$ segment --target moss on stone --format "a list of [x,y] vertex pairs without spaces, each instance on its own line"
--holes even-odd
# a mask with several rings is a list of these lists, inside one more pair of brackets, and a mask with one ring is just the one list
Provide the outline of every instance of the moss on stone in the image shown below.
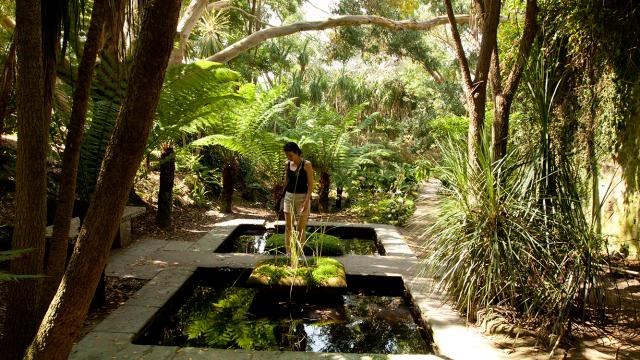
[[346,287],[346,275],[343,265],[337,260],[330,258],[314,258],[310,259],[306,262],[300,262],[300,266],[295,269],[289,266],[289,258],[278,258],[265,260],[257,263],[247,282],[254,285],[306,286],[325,287]]
[[[321,256],[340,256],[344,254],[344,247],[340,239],[334,236],[318,233],[313,233],[311,234],[307,233],[307,240],[303,249],[305,255],[310,256],[314,255]],[[271,252],[277,251],[278,252],[285,253],[284,242],[284,234],[272,234],[266,241],[265,250]]]

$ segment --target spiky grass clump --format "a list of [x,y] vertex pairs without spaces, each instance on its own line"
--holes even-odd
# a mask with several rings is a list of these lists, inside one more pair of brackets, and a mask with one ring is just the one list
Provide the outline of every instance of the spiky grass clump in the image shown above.
[[[425,274],[438,279],[437,286],[448,292],[459,309],[471,319],[475,319],[477,312],[507,309],[521,318],[537,320],[540,325],[549,332],[561,335],[568,322],[575,317],[590,292],[598,286],[598,272],[594,264],[598,263],[601,242],[587,224],[569,171],[560,171],[552,178],[539,176],[535,161],[515,161],[513,153],[499,163],[491,163],[486,138],[476,164],[469,164],[464,147],[451,143],[441,145],[442,163],[438,170],[440,178],[450,185],[443,189],[443,200],[438,220],[428,232],[435,235],[428,237],[426,248],[433,250],[424,265]],[[554,188],[554,197],[539,188],[542,182],[546,183],[546,189]]]

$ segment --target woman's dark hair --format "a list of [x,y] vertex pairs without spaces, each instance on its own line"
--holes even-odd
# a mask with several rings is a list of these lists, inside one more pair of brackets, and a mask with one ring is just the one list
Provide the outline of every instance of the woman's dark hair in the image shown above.
[[300,156],[302,153],[302,152],[299,146],[294,142],[289,142],[284,145],[283,150],[286,152],[291,152],[295,153]]

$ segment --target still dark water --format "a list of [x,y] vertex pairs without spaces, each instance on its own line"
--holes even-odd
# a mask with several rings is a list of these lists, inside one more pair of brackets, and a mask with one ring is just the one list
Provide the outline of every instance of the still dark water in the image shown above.
[[[179,304],[175,304],[155,321],[149,329],[136,343],[145,344],[255,350],[282,350],[320,352],[377,353],[383,354],[432,353],[430,342],[426,341],[430,336],[429,330],[417,325],[411,310],[401,293],[397,291],[368,289],[358,286],[350,287],[344,294],[328,294],[324,296],[296,296],[294,300],[285,295],[242,286],[242,281],[235,282],[237,286],[215,287],[202,280],[193,283]],[[350,277],[352,283],[360,281]]]
[[[232,240],[232,244],[229,248],[228,252],[259,254],[267,254],[270,252],[266,250],[265,251],[266,239],[271,233],[263,233],[265,234],[253,235],[241,235]],[[377,254],[378,250],[374,241],[367,239],[361,239],[355,238],[353,239],[341,239],[345,255],[370,255]]]

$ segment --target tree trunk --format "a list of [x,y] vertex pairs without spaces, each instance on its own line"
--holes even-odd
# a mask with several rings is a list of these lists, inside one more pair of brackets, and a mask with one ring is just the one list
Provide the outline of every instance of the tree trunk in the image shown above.
[[593,66],[589,66],[588,82],[590,95],[589,108],[586,136],[586,144],[589,164],[588,165],[589,176],[591,177],[591,209],[592,221],[596,234],[600,235],[602,231],[601,211],[599,185],[599,170],[596,145],[596,125],[597,107],[598,103],[597,99],[594,69]]
[[[46,158],[48,142],[48,125],[44,109],[44,64],[43,60],[41,2],[37,0],[16,1],[16,20],[15,39],[17,62],[16,92],[18,121],[18,134],[16,176],[16,207],[12,248],[16,250],[29,248],[33,250],[11,262],[10,269],[13,274],[41,274],[43,261],[46,219]],[[0,351],[5,359],[22,359],[25,350],[33,338],[38,326],[36,312],[40,280],[28,279],[8,283],[9,296],[4,327],[4,336],[0,345]]]
[[323,171],[320,175],[319,183],[318,187],[319,201],[318,206],[319,204],[319,211],[324,213],[329,212],[329,200],[330,178],[330,174]]
[[234,188],[235,180],[237,175],[238,169],[238,162],[234,157],[230,161],[223,164],[222,174],[223,178],[223,187],[222,191],[223,205],[223,213],[232,213],[232,200]]
[[114,60],[116,64],[120,64],[124,60],[126,49],[125,41],[122,37],[123,28],[125,25],[125,13],[128,0],[110,0],[107,7],[105,8],[106,14],[104,28],[104,39],[102,47],[100,51],[102,57],[107,56]]
[[494,118],[491,130],[492,132],[492,149],[491,153],[493,162],[497,162],[505,157],[507,152],[507,147],[509,127],[509,120],[511,101],[505,97],[503,93],[499,93],[494,98]]
[[103,165],[95,193],[72,256],[60,286],[50,306],[34,341],[28,350],[26,359],[54,360],[67,358],[81,327],[100,276],[105,264],[138,167],[140,163],[154,116],[175,33],[180,6],[180,0],[149,0],[143,13],[140,31],[131,68],[127,91]]
[[[395,31],[404,30],[429,30],[437,26],[442,25],[447,23],[447,16],[436,17],[430,20],[422,21],[407,20],[397,21],[373,15],[346,15],[344,16],[338,16],[325,20],[320,21],[300,22],[284,26],[267,28],[256,32],[229,46],[208,58],[206,60],[217,62],[225,63],[233,59],[242,53],[252,48],[269,39],[284,36],[303,31],[315,31],[344,26],[357,26],[371,24],[381,26]],[[469,21],[471,17],[468,15],[456,15],[455,18],[458,23],[464,23]]]
[[335,205],[335,209],[339,211],[340,210],[342,209],[342,201],[343,187],[337,187],[336,201]]
[[470,166],[475,166],[478,161],[478,151],[481,144],[484,125],[486,102],[486,88],[492,54],[497,42],[497,28],[500,17],[500,0],[486,0],[482,9],[482,38],[474,78],[472,83],[468,62],[457,27],[457,20],[454,16],[451,0],[445,0],[448,18],[451,25],[451,29],[455,43],[456,53],[463,77],[463,84],[465,91],[467,107],[470,119],[468,138],[468,157]]
[[48,278],[43,287],[39,317],[44,315],[53,297],[62,277],[67,258],[68,236],[74,205],[78,167],[80,152],[80,145],[84,130],[90,90],[97,54],[100,47],[104,28],[106,0],[95,0],[89,30],[78,72],[78,77],[73,96],[73,103],[63,157],[62,170],[60,178],[60,184],[54,222],[53,235],[51,239],[49,254],[45,266],[45,272]]
[[501,79],[497,48],[492,57],[492,70],[490,74],[492,86],[494,90],[494,122],[492,126],[492,161],[498,161],[506,156],[507,152],[510,108],[521,78],[522,73],[527,62],[530,54],[533,42],[537,33],[537,17],[538,9],[536,0],[527,0],[525,12],[525,23],[523,33],[519,44],[518,55],[503,88],[501,84]]
[[11,44],[8,55],[5,61],[2,77],[0,81],[0,135],[4,134],[4,120],[9,114],[8,108],[9,100],[14,81],[15,67],[16,55],[15,42]]
[[160,160],[160,182],[158,198],[158,208],[156,218],[156,222],[159,227],[166,229],[170,227],[171,225],[172,198],[175,174],[175,153],[172,146],[168,146],[163,148]]

